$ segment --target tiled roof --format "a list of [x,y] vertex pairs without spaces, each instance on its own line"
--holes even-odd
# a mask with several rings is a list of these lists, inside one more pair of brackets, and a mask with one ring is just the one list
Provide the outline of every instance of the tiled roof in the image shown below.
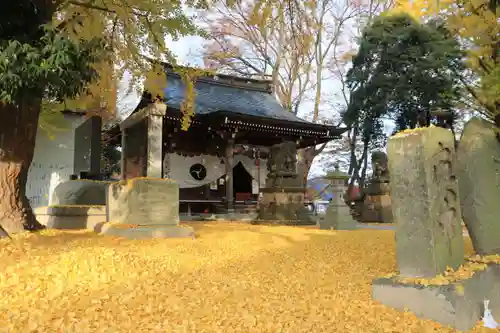
[[[195,83],[196,94],[195,101],[196,115],[201,115],[213,113],[219,111],[223,111],[250,116],[254,116],[278,120],[311,124],[311,123],[296,116],[292,113],[284,109],[272,95],[265,91],[256,89],[244,89],[240,87],[233,87],[229,85],[219,84],[212,82],[208,83],[203,81]],[[174,75],[167,75],[167,86],[165,90],[166,105],[178,109],[185,98],[185,86],[181,79]]]

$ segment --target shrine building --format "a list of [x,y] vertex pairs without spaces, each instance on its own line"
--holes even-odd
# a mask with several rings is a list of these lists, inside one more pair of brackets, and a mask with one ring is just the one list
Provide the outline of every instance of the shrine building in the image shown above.
[[179,184],[180,211],[184,213],[221,212],[256,204],[261,188],[265,187],[268,171],[266,166],[270,146],[286,142],[294,142],[298,149],[320,144],[339,138],[346,129],[309,122],[298,117],[281,106],[273,95],[270,81],[243,78],[234,76],[222,75],[198,77],[195,83],[195,112],[189,130],[181,130],[181,105],[185,99],[185,86],[181,78],[169,65],[165,65],[167,83],[164,92],[164,103],[155,102],[145,94],[138,106],[128,118],[108,130],[107,137],[111,138],[107,144],[122,145],[121,179],[140,177],[171,178]]

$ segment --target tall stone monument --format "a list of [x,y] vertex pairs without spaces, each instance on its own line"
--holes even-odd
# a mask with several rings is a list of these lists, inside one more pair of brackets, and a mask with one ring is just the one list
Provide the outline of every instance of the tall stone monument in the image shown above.
[[429,127],[394,136],[389,141],[387,150],[389,157],[389,169],[391,177],[391,190],[394,219],[397,226],[396,237],[396,245],[397,265],[401,275],[409,277],[432,277],[442,273],[449,267],[455,269],[463,263],[464,247],[461,224],[461,214],[458,193],[458,184],[454,168],[455,159],[454,138],[450,131],[436,127]]
[[259,205],[259,214],[256,223],[263,221],[275,222],[285,224],[314,224],[307,211],[304,205],[305,189],[301,180],[297,172],[297,148],[295,142],[286,142],[272,146],[270,149],[267,166],[269,173],[266,182],[266,187],[261,189],[261,193]]
[[329,229],[342,230],[352,230],[356,229],[356,222],[352,217],[349,206],[345,203],[344,196],[347,190],[347,182],[350,177],[347,173],[341,172],[337,164],[334,171],[327,174],[326,178],[329,182],[329,186],[333,195],[333,197],[327,209],[326,214],[319,222],[320,229],[329,230]]
[[500,254],[500,150],[499,129],[494,124],[479,118],[472,118],[465,126],[458,148],[457,176],[460,189],[460,199],[463,218],[470,235],[475,251],[480,254]]
[[93,179],[95,178],[99,178],[100,173],[101,147],[101,135],[102,119],[98,116],[92,116],[74,130],[74,174],[79,176],[83,173]]
[[391,223],[393,222],[390,191],[390,182],[388,166],[388,159],[386,154],[381,151],[373,151],[371,158],[372,166],[373,170],[373,174],[365,189],[363,191],[365,195],[362,207],[360,220],[363,222]]
[[491,307],[494,316],[500,316],[500,265],[490,263],[470,277],[456,276],[456,280],[448,280],[443,274],[448,268],[457,269],[464,261],[464,250],[461,217],[453,135],[451,131],[437,127],[428,127],[398,134],[390,139],[388,144],[389,168],[391,179],[392,208],[396,225],[396,258],[399,274],[391,278],[378,278],[373,283],[372,296],[374,300],[402,311],[412,311],[416,316],[435,320],[442,324],[451,326],[463,331],[468,331],[480,320],[483,310],[483,303],[485,299],[491,300]]

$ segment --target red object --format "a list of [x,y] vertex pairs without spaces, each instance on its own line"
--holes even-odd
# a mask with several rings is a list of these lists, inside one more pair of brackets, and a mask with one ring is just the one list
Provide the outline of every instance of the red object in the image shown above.
[[235,196],[236,201],[247,201],[252,200],[252,194],[250,193],[236,193]]

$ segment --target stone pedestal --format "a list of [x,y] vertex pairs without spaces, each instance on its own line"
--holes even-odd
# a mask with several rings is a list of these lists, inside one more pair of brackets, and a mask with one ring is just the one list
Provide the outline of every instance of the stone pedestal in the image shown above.
[[311,225],[315,223],[310,217],[307,210],[304,205],[304,197],[305,195],[302,189],[292,188],[265,188],[261,190],[261,198],[259,204],[259,211],[258,220],[266,222],[274,222],[282,224],[299,225]]
[[113,235],[136,239],[143,238],[188,237],[194,237],[193,229],[186,227],[179,226],[179,189],[178,184],[170,180],[164,179],[140,178],[134,178],[126,181],[110,185],[108,189],[107,198],[107,207],[108,223],[100,227],[100,233]]
[[374,171],[370,181],[367,185],[363,192],[365,196],[362,205],[358,208],[360,221],[364,222],[387,223],[392,223],[393,219],[390,192],[390,180],[388,168],[388,159],[386,153],[379,151],[374,151],[371,158],[372,166]]
[[463,263],[464,247],[461,223],[461,216],[458,195],[458,184],[455,174],[454,165],[455,161],[454,138],[450,131],[436,127],[428,127],[390,137],[387,149],[389,157],[389,169],[391,177],[391,191],[394,220],[397,225],[396,236],[396,245],[397,265],[401,275],[411,277],[432,277],[442,273],[449,267],[455,269]]
[[483,316],[484,310],[484,300],[490,300],[489,308],[497,322],[500,317],[500,264],[488,264],[486,269],[475,273],[472,277],[454,283],[444,284],[430,284],[425,286],[418,284],[400,282],[397,278],[384,278],[376,279],[373,284],[372,295],[373,299],[386,305],[402,311],[412,311],[418,317],[435,320],[441,324],[453,327],[465,332],[471,330]]
[[500,142],[497,138],[498,128],[493,124],[478,118],[473,118],[465,125],[457,152],[457,173],[460,190],[460,199],[463,218],[470,235],[475,251],[480,254],[500,254]]
[[299,177],[296,170],[297,154],[296,144],[292,142],[287,142],[271,146],[268,161],[268,167],[269,173],[266,182],[266,187],[261,189],[259,205],[259,211],[258,218],[255,222],[291,224],[294,225],[314,225],[315,223],[310,217],[308,212],[304,205],[305,190]]

